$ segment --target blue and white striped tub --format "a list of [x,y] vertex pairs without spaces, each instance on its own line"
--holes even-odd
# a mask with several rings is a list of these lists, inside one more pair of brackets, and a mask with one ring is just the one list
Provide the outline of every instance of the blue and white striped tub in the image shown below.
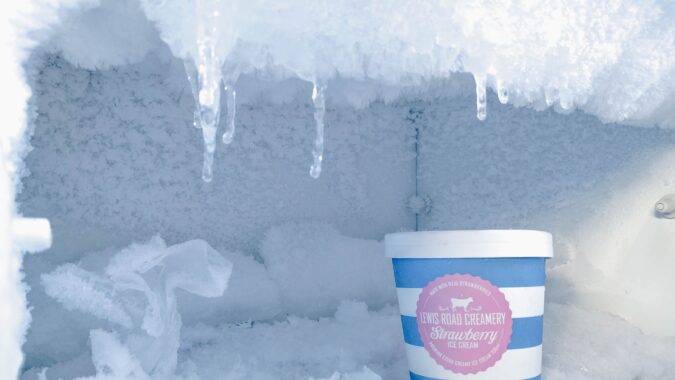
[[[541,379],[541,372],[545,279],[545,262],[552,254],[550,234],[538,231],[450,231],[446,232],[423,232],[386,235],[387,256],[392,257],[397,291],[411,380],[484,379],[508,380]],[[468,274],[489,281],[503,293],[511,309],[513,321],[511,339],[506,351],[498,362],[487,370],[474,374],[458,374],[444,368],[435,361],[425,349],[417,326],[416,311],[419,295],[428,283],[447,274]],[[438,256],[458,256],[452,258]]]

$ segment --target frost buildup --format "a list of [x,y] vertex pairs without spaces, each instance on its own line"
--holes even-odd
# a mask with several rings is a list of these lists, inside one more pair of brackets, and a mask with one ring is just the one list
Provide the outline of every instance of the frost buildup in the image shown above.
[[316,179],[320,177],[322,169],[322,164],[324,152],[324,127],[325,105],[325,96],[326,84],[314,82],[312,97],[314,108],[314,117],[316,125],[316,135],[314,143],[314,147],[312,152],[313,156],[313,162],[310,168],[310,176]]
[[486,77],[483,75],[474,75],[476,86],[476,94],[477,114],[477,118],[482,121],[485,120],[487,114],[486,107],[487,107],[486,100]]

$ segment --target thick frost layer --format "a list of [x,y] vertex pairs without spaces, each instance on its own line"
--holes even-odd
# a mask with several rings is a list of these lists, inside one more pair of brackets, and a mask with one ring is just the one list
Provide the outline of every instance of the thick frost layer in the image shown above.
[[[155,238],[145,244],[135,244],[120,251],[109,250],[85,256],[78,265],[66,264],[41,277],[46,293],[74,312],[53,309],[50,323],[71,331],[65,342],[80,341],[80,335],[87,334],[91,345],[91,356],[80,346],[69,354],[52,352],[60,361],[43,372],[47,379],[72,378],[94,373],[109,374],[111,379],[162,379],[175,368],[178,331],[182,320],[193,325],[184,332],[178,359],[178,372],[170,378],[201,379],[221,378],[240,379],[295,379],[312,376],[333,378],[349,380],[380,379],[366,365],[381,375],[405,373],[399,318],[390,304],[395,300],[390,264],[384,257],[382,243],[345,237],[328,225],[290,224],[272,229],[262,243],[264,265],[242,255],[229,252],[224,255],[234,264],[234,272],[225,297],[218,297],[202,302],[182,291],[177,291],[179,308],[175,309],[171,289],[177,287],[202,296],[219,296],[229,276],[229,263],[202,241],[192,241],[167,248],[161,239]],[[98,317],[99,322],[86,320],[69,326],[81,312]],[[24,374],[24,379],[33,379],[44,370],[36,367]],[[368,307],[385,310],[370,313]],[[55,351],[68,349],[58,344]],[[307,314],[320,319],[304,319]],[[351,286],[343,286],[346,279]]]
[[[33,150],[25,161],[31,172],[17,201],[27,215],[48,217],[57,237],[52,250],[42,257],[50,261],[64,261],[88,252],[142,240],[159,232],[172,244],[199,236],[219,249],[254,252],[262,235],[273,225],[310,218],[330,222],[350,236],[375,238],[400,228],[414,228],[414,216],[407,211],[403,202],[414,192],[415,134],[408,121],[410,105],[402,103],[388,105],[377,103],[359,111],[347,104],[333,105],[326,114],[326,154],[333,159],[323,162],[323,176],[317,181],[308,176],[315,128],[311,98],[312,84],[295,79],[273,82],[249,74],[239,78],[237,94],[237,129],[234,142],[215,151],[214,181],[206,187],[200,179],[203,142],[200,130],[192,127],[195,105],[182,61],[172,58],[166,47],[160,56],[152,55],[140,63],[107,70],[91,71],[75,67],[56,55],[35,55],[34,72],[35,108],[40,110],[34,121]],[[332,85],[326,92],[332,100],[341,88]]]
[[252,323],[241,325],[225,325],[217,327],[200,325],[186,328],[183,336],[184,360],[179,367],[179,373],[189,379],[272,380],[305,380],[311,378],[349,380],[403,380],[408,377],[408,372],[398,311],[391,306],[379,311],[369,311],[364,303],[345,301],[340,304],[335,314],[317,320],[290,316],[280,321],[271,323]]
[[272,228],[262,242],[261,255],[270,274],[280,290],[283,304],[286,310],[294,315],[316,317],[332,313],[342,301],[347,299],[365,301],[373,307],[380,308],[386,304],[395,302],[394,282],[389,260],[385,258],[383,244],[378,242],[345,237],[331,226],[317,223],[291,224]]
[[[606,120],[630,120],[641,123],[675,126],[675,115],[671,108],[675,70],[675,25],[671,22],[675,9],[670,1],[605,1],[537,2],[519,1],[499,3],[485,1],[467,2],[407,2],[403,1],[321,2],[297,0],[281,4],[263,1],[163,2],[140,0],[146,17],[155,23],[161,37],[177,57],[202,62],[201,75],[226,78],[226,84],[233,84],[240,73],[260,69],[270,72],[280,72],[314,82],[336,77],[369,80],[405,86],[433,78],[446,77],[452,72],[470,72],[510,102],[541,107],[554,104],[561,109],[579,107]],[[145,20],[134,13],[135,1],[102,0],[104,13],[88,8],[81,21],[74,19],[59,32],[55,44],[71,61],[88,66],[101,66],[137,60],[143,51],[152,50],[152,35]],[[82,43],[83,39],[98,36],[96,50]],[[212,95],[217,81],[208,83]]]
[[[96,67],[139,60],[143,53],[157,49],[148,19],[155,23],[162,40],[167,43],[174,55],[184,60],[194,87],[196,124],[202,128],[204,139],[203,180],[210,182],[213,177],[213,158],[220,115],[222,88],[227,92],[228,119],[223,139],[226,144],[232,140],[234,123],[234,92],[241,73],[263,72],[279,77],[297,77],[315,84],[317,134],[310,173],[315,178],[320,175],[323,156],[323,114],[325,110],[322,87],[330,80],[347,78],[361,83],[407,87],[446,77],[455,72],[470,72],[475,77],[477,116],[481,121],[487,117],[486,88],[492,88],[501,101],[543,109],[550,106],[565,113],[577,108],[608,121],[675,127],[675,86],[675,26],[671,21],[675,13],[675,5],[667,1],[614,1],[528,2],[419,2],[373,0],[366,2],[318,2],[299,0],[278,4],[261,0],[164,2],[139,0],[146,19],[133,1],[102,0],[101,8],[88,8],[81,18],[57,32],[53,46],[73,62]],[[360,95],[364,104],[376,99],[377,94]],[[94,49],[84,42],[100,36]]]
[[[566,115],[501,106],[496,96],[488,96],[492,116],[482,123],[475,120],[471,103],[438,101],[425,104],[419,115],[418,193],[430,198],[431,210],[418,218],[419,230],[524,228],[550,231],[554,237],[556,257],[552,260],[546,297],[618,315],[648,333],[675,336],[675,304],[662,302],[670,297],[675,281],[669,269],[675,267],[675,223],[671,220],[659,218],[654,214],[654,203],[664,195],[675,192],[675,129],[648,129],[599,123],[595,118],[577,112]],[[448,126],[438,120],[452,120]]]
[[[363,379],[367,372],[356,375],[365,365],[384,380],[408,380],[409,376],[406,358],[401,335],[400,317],[397,309],[389,308],[376,312],[368,311],[362,303],[346,302],[341,304],[334,318],[323,318],[318,321],[292,317],[274,324],[260,323],[243,326],[230,325],[217,328],[202,326],[188,327],[184,335],[185,356],[190,358],[182,368],[185,373],[193,372],[202,379],[223,377],[234,380],[290,380],[305,379],[309,376],[332,380]],[[544,339],[545,348],[543,378],[558,380],[599,380],[669,379],[675,376],[675,364],[671,361],[675,351],[675,340],[646,335],[620,319],[606,313],[589,311],[568,305],[549,303],[546,308]],[[333,370],[341,372],[330,376]]]
[[310,380],[382,380],[382,378],[378,375],[372,371],[366,366],[362,371],[345,373],[335,372],[329,378],[316,379],[310,376]]

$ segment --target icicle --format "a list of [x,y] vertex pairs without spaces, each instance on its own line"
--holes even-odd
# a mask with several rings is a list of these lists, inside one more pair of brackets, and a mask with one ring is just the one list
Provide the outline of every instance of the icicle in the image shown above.
[[313,158],[313,163],[310,169],[310,176],[314,178],[319,178],[322,170],[322,165],[324,150],[324,127],[325,105],[325,94],[326,84],[317,84],[315,81],[313,89],[312,98],[314,106],[314,117],[316,125],[316,134],[313,151],[312,150]]
[[219,120],[219,108],[214,109],[209,107],[202,107],[201,114],[201,126],[204,144],[204,159],[202,173],[202,179],[206,182],[211,182],[212,178],[213,178],[212,169],[216,144],[216,133]]
[[199,116],[204,142],[204,159],[202,173],[202,179],[206,182],[210,182],[213,177],[213,159],[216,145],[215,140],[220,114],[220,102],[221,64],[216,50],[220,11],[220,0],[197,0],[196,4],[198,21],[197,38],[198,57],[197,62]]
[[561,108],[566,111],[571,109],[573,106],[573,99],[570,93],[566,91],[560,93],[559,102]]
[[497,92],[498,98],[501,104],[507,104],[509,100],[509,96],[508,91],[505,84],[503,80],[497,80]]
[[236,101],[236,92],[232,85],[227,85],[225,88],[227,100],[227,122],[225,127],[225,131],[222,136],[222,142],[229,145],[232,141],[234,136],[235,130]]
[[205,182],[211,182],[213,178],[213,163],[214,159],[216,131],[216,127],[208,126],[202,126],[202,131],[204,143],[203,163],[202,174],[202,180]]
[[486,77],[483,75],[474,75],[476,86],[476,92],[477,114],[477,118],[482,121],[486,119],[486,113],[487,115],[486,106],[487,108],[486,99]]
[[553,89],[547,88],[544,92],[546,106],[549,107],[555,103],[558,98],[558,94],[557,90]]
[[199,98],[199,93],[198,74],[197,69],[192,59],[188,58],[183,61],[187,77],[190,84],[191,90],[195,103],[195,107],[193,115],[193,126],[196,128],[201,128],[201,122]]

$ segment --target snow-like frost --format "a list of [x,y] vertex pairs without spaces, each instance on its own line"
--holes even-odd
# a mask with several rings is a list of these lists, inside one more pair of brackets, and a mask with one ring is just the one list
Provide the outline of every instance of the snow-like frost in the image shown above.
[[284,307],[288,312],[298,316],[318,317],[332,314],[343,300],[349,299],[363,301],[372,307],[379,308],[386,304],[395,302],[394,281],[389,260],[384,257],[384,245],[379,242],[345,237],[330,225],[319,223],[292,223],[271,228],[263,240],[260,252],[270,276],[277,284]]
[[[186,292],[178,292],[178,309],[185,324],[206,323],[213,325],[218,325],[224,323],[240,323],[255,320],[270,320],[283,312],[280,293],[278,286],[271,278],[264,265],[249,256],[221,248],[217,250],[224,255],[232,264],[234,269],[229,280],[227,291],[221,297],[209,298],[200,297]],[[290,313],[294,311],[286,310]]]
[[185,326],[181,351],[187,353],[179,366],[179,373],[189,379],[205,379],[222,378],[230,380],[293,380],[314,378],[325,379],[338,372],[338,379],[368,380],[373,379],[404,380],[408,374],[399,315],[397,308],[389,307],[379,311],[370,311],[363,302],[344,301],[338,307],[335,315],[314,319],[291,316],[272,323],[258,322],[235,325],[209,326],[203,325]]
[[[486,116],[486,88],[492,88],[501,101],[543,109],[550,106],[565,113],[577,108],[608,121],[619,121],[640,125],[675,127],[674,97],[675,65],[675,5],[668,1],[607,0],[590,2],[579,0],[562,3],[554,1],[535,2],[521,1],[498,3],[488,1],[458,2],[427,1],[422,3],[405,1],[332,2],[297,0],[287,2],[196,0],[181,2],[139,0],[146,18],[134,13],[136,3],[102,0],[101,8],[87,9],[82,19],[61,29],[53,43],[71,61],[89,66],[101,66],[131,61],[156,48],[148,31],[148,19],[155,24],[161,37],[176,57],[193,62],[188,74],[197,85],[195,92],[197,124],[201,125],[204,137],[203,179],[210,183],[219,121],[222,86],[228,90],[228,106],[240,74],[253,72],[282,73],[282,77],[294,76],[313,83],[345,78],[362,83],[409,87],[462,72],[472,73],[476,81],[477,117],[483,121]],[[311,176],[316,177],[320,174],[322,123],[317,120],[317,132]],[[223,140],[226,144],[231,141],[235,115],[230,112]],[[95,49],[85,48],[84,42],[98,37]],[[379,95],[362,93],[364,103],[377,99]],[[114,20],[125,18],[125,29]]]
[[[380,376],[373,372],[366,366],[363,370],[358,372],[342,373],[336,372],[328,378],[316,379],[317,380],[383,380]],[[312,376],[309,380],[315,380]]]
[[[314,378],[324,380],[404,380],[408,378],[399,312],[395,306],[379,307],[384,296],[373,289],[390,289],[394,285],[392,279],[380,274],[391,273],[391,268],[383,257],[382,244],[377,241],[347,238],[326,225],[308,224],[289,224],[273,228],[265,237],[262,248],[265,265],[284,298],[285,316],[277,318],[255,317],[246,322],[230,323],[213,315],[208,324],[198,323],[187,324],[182,330],[175,375],[170,378],[190,380],[221,378],[232,380],[290,380]],[[553,379],[597,379],[630,380],[637,378],[666,379],[675,376],[675,366],[671,360],[675,352],[675,339],[648,335],[621,319],[590,307],[582,308],[568,304],[576,301],[554,291],[546,306],[544,376]],[[94,369],[100,374],[92,379],[160,378],[148,368],[148,361],[141,351],[158,352],[159,348],[147,342],[165,340],[152,337],[138,340],[144,345],[135,345],[128,329],[121,328],[114,332],[96,329],[90,333]],[[108,264],[109,272],[117,272],[125,261],[140,271],[153,272],[164,248],[162,240],[152,239],[149,243],[134,245],[123,250]],[[263,283],[256,289],[263,276],[252,260],[228,253],[235,265],[252,275],[251,279],[233,277],[228,291],[234,299],[255,298],[249,302],[267,303],[260,292],[271,289]],[[77,358],[68,363],[60,363],[45,372],[46,379],[82,377],[87,367]],[[24,375],[25,380],[37,379],[43,368],[33,368]],[[344,300],[355,295],[368,298],[368,303]],[[141,306],[140,311],[127,312],[138,320],[146,314]],[[83,260],[82,265],[90,267],[99,254]],[[323,299],[330,301],[313,308],[309,306]],[[177,246],[201,247],[201,242]],[[314,314],[313,319],[301,316]],[[193,313],[203,312],[198,308]]]
[[109,280],[84,270],[73,264],[65,264],[52,272],[42,275],[42,283],[48,295],[56,300],[69,310],[79,310],[97,317],[120,325],[126,328],[132,328],[131,318],[122,305],[116,298],[114,284]]
[[159,39],[151,23],[149,23],[140,10],[140,3],[136,0],[122,0],[110,1],[88,0],[80,1],[76,9],[65,12],[59,28],[52,36],[50,45],[54,50],[59,52],[67,59],[77,65],[91,69],[99,69],[138,62],[144,58],[148,53],[155,50],[158,46]]
[[518,105],[530,104],[540,107],[554,104],[562,109],[570,109],[576,106],[607,120],[619,121],[623,120],[673,126],[673,113],[663,107],[671,102],[675,72],[675,27],[671,21],[675,11],[674,3],[666,1],[571,1],[563,4],[555,1],[534,2],[520,1],[497,3],[486,1],[464,2],[409,2],[405,1],[323,2],[296,0],[281,4],[264,1],[242,1],[214,2],[214,10],[205,11],[200,1],[166,2],[141,0],[144,12],[157,26],[161,37],[178,58],[198,58],[204,41],[200,34],[215,10],[221,20],[212,42],[216,54],[213,71],[222,67],[225,73],[237,73],[260,69],[271,70],[276,66],[285,68],[288,73],[309,81],[325,80],[336,77],[378,81],[398,85],[416,84],[426,79],[447,77],[451,72],[469,72],[486,80],[486,84],[510,101]]

